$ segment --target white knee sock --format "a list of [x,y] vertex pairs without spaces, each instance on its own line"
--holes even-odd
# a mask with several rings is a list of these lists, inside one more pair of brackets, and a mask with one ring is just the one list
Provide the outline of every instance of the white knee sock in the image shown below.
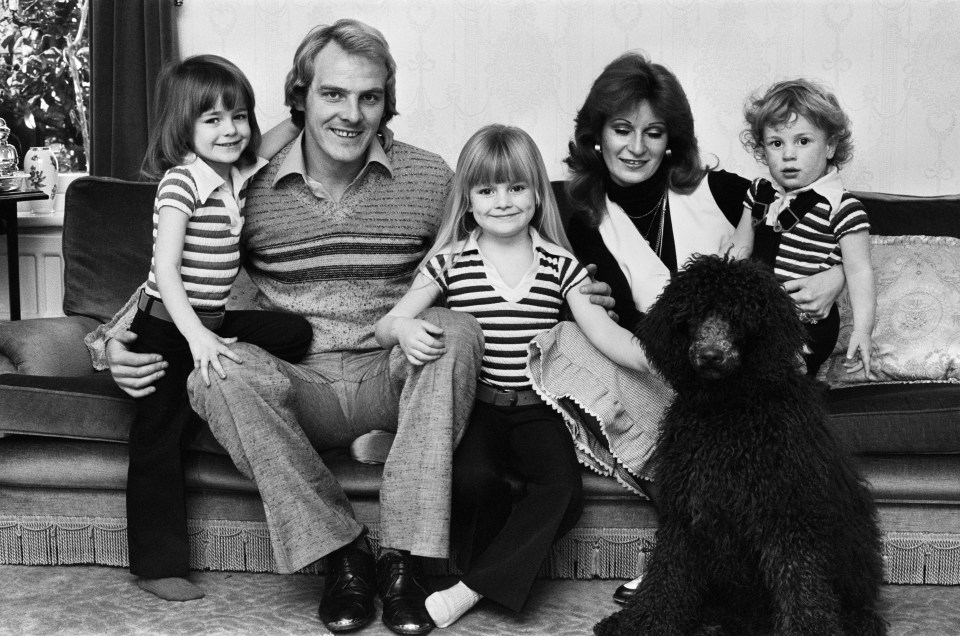
[[426,608],[437,627],[444,628],[454,623],[478,602],[483,597],[471,589],[462,582],[458,582],[457,584],[445,590],[429,595],[425,602]]

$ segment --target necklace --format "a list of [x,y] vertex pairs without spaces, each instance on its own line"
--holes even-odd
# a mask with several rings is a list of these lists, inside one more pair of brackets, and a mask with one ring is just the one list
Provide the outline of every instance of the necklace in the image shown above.
[[[653,249],[657,256],[660,257],[663,245],[663,238],[665,226],[665,220],[668,200],[667,197],[668,189],[665,188],[663,193],[656,205],[649,211],[640,215],[635,215],[625,214],[630,218],[634,220],[635,224],[643,237]],[[657,214],[651,218],[646,232],[642,231],[640,227],[636,222],[647,218],[655,214]]]
[[633,215],[627,214],[627,216],[633,219],[638,220],[643,219],[658,211],[658,210],[662,212],[664,205],[666,201],[667,193],[667,188],[665,188],[663,194],[654,206],[648,211],[642,214],[638,215]]
[[666,200],[666,191],[659,205],[660,210],[658,227],[656,235],[656,239],[652,247],[658,258],[661,257],[661,254],[665,224]]

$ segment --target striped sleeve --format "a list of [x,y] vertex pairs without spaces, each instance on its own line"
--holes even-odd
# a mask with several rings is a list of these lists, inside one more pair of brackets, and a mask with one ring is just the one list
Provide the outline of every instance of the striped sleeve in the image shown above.
[[175,167],[167,171],[158,187],[156,202],[157,210],[164,207],[170,207],[179,210],[191,218],[197,206],[198,193],[192,177],[186,169],[179,167]]
[[831,214],[830,220],[831,230],[838,241],[842,236],[853,232],[864,231],[870,232],[870,223],[865,209],[860,201],[848,192],[844,192],[839,208]]
[[561,295],[565,298],[569,291],[581,283],[588,278],[588,274],[586,270],[576,259],[566,257],[561,259],[561,269],[560,273],[561,289]]
[[447,259],[446,255],[442,254],[437,254],[430,259],[423,267],[421,271],[433,281],[440,289],[443,294],[447,296],[449,286],[444,269]]

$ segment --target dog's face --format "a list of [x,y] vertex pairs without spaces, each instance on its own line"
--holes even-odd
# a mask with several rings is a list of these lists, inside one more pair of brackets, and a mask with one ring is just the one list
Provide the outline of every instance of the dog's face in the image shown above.
[[741,349],[737,343],[739,336],[732,331],[730,323],[720,315],[712,314],[700,322],[689,326],[692,332],[690,336],[691,342],[687,352],[690,364],[696,373],[704,380],[718,380],[737,372],[741,365]]
[[699,256],[688,263],[686,268],[676,274],[638,326],[636,334],[643,344],[652,365],[676,388],[692,384],[701,386],[745,374],[752,378],[796,372],[805,334],[793,302],[767,268],[752,261],[733,261],[719,256]]

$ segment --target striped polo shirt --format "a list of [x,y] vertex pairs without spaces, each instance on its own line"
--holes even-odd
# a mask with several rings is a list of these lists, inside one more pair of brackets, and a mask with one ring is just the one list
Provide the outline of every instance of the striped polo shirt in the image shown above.
[[215,310],[225,307],[232,285],[239,271],[240,260],[239,243],[246,184],[253,175],[268,162],[260,158],[253,166],[231,169],[232,193],[227,190],[225,180],[200,158],[193,155],[193,160],[168,170],[160,181],[153,210],[153,228],[154,250],[146,290],[147,294],[157,298],[161,296],[156,280],[156,240],[160,208],[169,207],[184,213],[188,218],[180,268],[180,276],[190,304],[196,309]]
[[[449,309],[469,313],[478,319],[485,337],[485,349],[479,379],[490,385],[515,390],[526,390],[532,388],[527,372],[527,346],[534,336],[557,325],[566,293],[587,277],[586,271],[568,251],[543,239],[531,228],[534,257],[532,265],[517,285],[511,289],[502,279],[495,267],[485,261],[477,243],[475,234],[456,244],[452,250],[441,252],[424,265],[425,273],[435,281],[444,296]],[[451,255],[459,253],[450,266]]]
[[[843,188],[837,169],[832,166],[827,174],[803,190],[812,190],[821,196],[820,201],[800,219],[794,227],[782,233],[781,240],[774,267],[775,274],[781,283],[788,280],[804,278],[828,269],[843,262],[839,242],[841,237],[851,232],[869,231],[870,225],[865,209],[859,200]],[[777,201],[770,205],[764,222],[772,227],[785,202],[789,202],[800,190],[785,194],[779,191]],[[751,183],[744,202],[745,209],[751,210],[756,199],[760,178]]]

